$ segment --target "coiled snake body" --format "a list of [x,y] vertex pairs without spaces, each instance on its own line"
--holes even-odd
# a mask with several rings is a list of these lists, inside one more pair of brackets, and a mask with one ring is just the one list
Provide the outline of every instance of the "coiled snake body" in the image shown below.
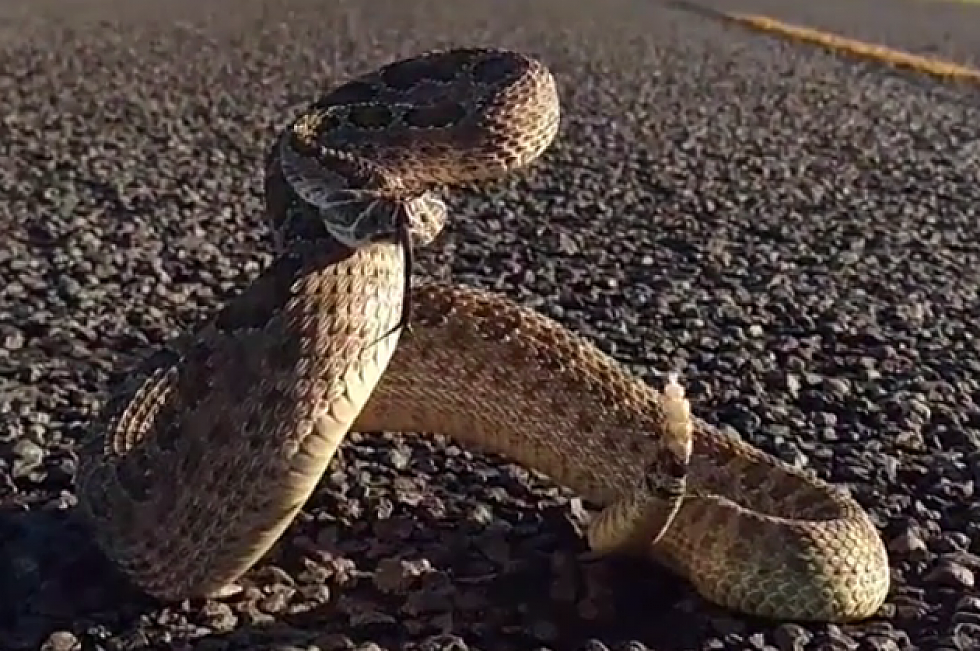
[[590,525],[589,542],[595,551],[646,553],[687,578],[704,597],[750,614],[786,619],[851,620],[873,615],[886,596],[890,578],[884,546],[866,513],[847,495],[690,416],[683,390],[673,381],[659,394],[585,340],[547,318],[489,293],[441,283],[410,287],[412,246],[427,245],[442,228],[447,211],[436,193],[438,186],[499,176],[538,157],[558,132],[558,97],[551,74],[535,60],[507,51],[467,49],[435,53],[394,63],[347,83],[322,98],[293,122],[273,147],[266,165],[267,210],[281,253],[273,265],[198,332],[153,355],[109,403],[92,436],[79,448],[78,500],[102,549],[145,591],[168,600],[217,593],[247,570],[278,538],[310,494],[348,430],[439,432],[483,450],[500,453],[554,477],[603,509]]

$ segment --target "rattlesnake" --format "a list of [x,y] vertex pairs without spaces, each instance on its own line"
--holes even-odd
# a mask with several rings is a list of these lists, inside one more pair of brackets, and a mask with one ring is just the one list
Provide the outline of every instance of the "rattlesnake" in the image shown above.
[[91,523],[97,543],[147,592],[166,599],[218,594],[269,549],[305,502],[349,428],[359,431],[437,432],[538,469],[605,509],[593,520],[587,538],[595,551],[644,553],[686,577],[705,598],[739,611],[776,618],[842,621],[868,617],[882,604],[890,585],[886,552],[871,520],[855,501],[842,492],[691,416],[682,388],[672,379],[660,394],[592,345],[553,321],[494,294],[441,283],[410,287],[411,246],[428,244],[441,229],[447,213],[433,187],[501,175],[538,157],[558,132],[558,98],[552,75],[535,60],[507,51],[468,49],[435,53],[389,65],[337,88],[307,110],[279,138],[266,161],[266,207],[281,253],[269,269],[194,334],[153,355],[108,404],[91,437],[80,446],[77,487],[81,511]]

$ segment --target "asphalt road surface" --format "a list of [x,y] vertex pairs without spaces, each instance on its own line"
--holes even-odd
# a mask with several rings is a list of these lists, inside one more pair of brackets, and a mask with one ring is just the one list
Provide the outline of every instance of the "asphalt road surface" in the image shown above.
[[[4,0],[0,10],[0,491],[0,649],[384,649],[925,650],[980,648],[980,505],[980,335],[980,114],[977,91],[790,43],[648,0],[493,2],[306,0],[289,1]],[[353,73],[436,46],[481,44],[517,48],[541,57],[556,73],[566,111],[559,140],[533,169],[487,189],[456,194],[449,231],[421,257],[423,274],[499,290],[576,328],[658,387],[666,371],[681,370],[697,415],[734,428],[755,445],[848,487],[873,516],[890,550],[894,589],[878,617],[850,626],[755,621],[709,605],[678,579],[648,563],[578,560],[586,546],[569,522],[569,494],[539,476],[431,437],[352,435],[300,517],[233,600],[162,605],[149,602],[114,577],[72,517],[73,447],[109,390],[137,359],[238,291],[272,259],[260,213],[260,162],[273,134],[313,97]],[[950,10],[949,42],[963,64],[978,52],[961,24],[969,14]],[[831,15],[860,38],[874,3],[863,1],[847,16],[840,1]]]

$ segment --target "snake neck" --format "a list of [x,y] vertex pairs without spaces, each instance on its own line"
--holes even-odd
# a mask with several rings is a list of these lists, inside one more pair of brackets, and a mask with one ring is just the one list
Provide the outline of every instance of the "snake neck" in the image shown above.
[[[309,151],[294,148],[295,128],[286,131],[273,146],[267,159],[265,183],[266,215],[272,229],[276,250],[281,253],[292,250],[298,246],[316,246],[341,247],[353,251],[374,243],[389,241],[399,245],[403,249],[404,267],[404,300],[401,314],[395,326],[385,336],[409,326],[412,307],[411,296],[414,247],[428,245],[441,231],[446,221],[446,206],[433,190],[408,191],[398,186],[386,187],[385,179],[348,172],[360,169],[344,156],[329,157],[318,150]],[[344,181],[350,181],[354,187],[344,187]]]

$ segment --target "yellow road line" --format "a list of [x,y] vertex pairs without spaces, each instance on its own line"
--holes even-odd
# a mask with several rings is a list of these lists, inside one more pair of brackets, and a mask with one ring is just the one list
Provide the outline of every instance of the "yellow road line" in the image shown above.
[[736,13],[726,13],[727,17],[738,23],[754,29],[799,40],[817,45],[833,51],[871,59],[897,67],[942,78],[980,83],[980,70],[935,58],[920,56],[898,50],[838,36],[829,33],[784,23],[764,16]]

